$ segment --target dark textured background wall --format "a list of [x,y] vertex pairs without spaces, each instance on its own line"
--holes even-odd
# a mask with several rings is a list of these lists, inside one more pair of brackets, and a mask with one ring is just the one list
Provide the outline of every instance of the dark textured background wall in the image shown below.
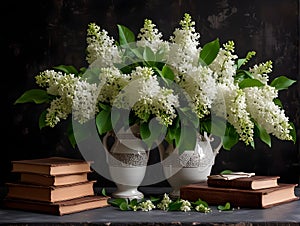
[[[254,0],[250,1],[228,0],[213,0],[209,1],[191,0],[68,0],[35,0],[23,1],[11,0],[1,2],[1,53],[2,57],[1,66],[1,116],[2,140],[0,164],[0,183],[2,184],[15,178],[10,172],[11,168],[10,161],[13,160],[44,157],[56,155],[80,158],[80,153],[72,148],[68,142],[63,125],[53,129],[46,128],[40,131],[38,127],[38,117],[43,107],[32,104],[13,105],[14,101],[26,90],[35,87],[34,76],[43,70],[62,64],[71,64],[79,68],[85,66],[86,30],[89,22],[95,22],[116,38],[117,34],[116,24],[122,24],[129,27],[136,35],[142,25],[145,18],[152,19],[164,36],[169,37],[182,18],[184,13],[188,12],[196,22],[196,26],[201,35],[201,44],[205,43],[219,37],[222,43],[233,39],[236,44],[236,52],[239,56],[243,56],[250,50],[255,50],[257,54],[252,63],[265,61],[271,59],[274,63],[274,69],[271,75],[271,81],[275,76],[284,75],[300,81],[299,66],[299,0]],[[299,179],[299,161],[300,105],[299,101],[300,91],[299,81],[288,90],[280,93],[286,113],[295,124],[297,130],[298,140],[296,145],[274,139],[272,149],[261,143],[253,150],[240,144],[230,151],[221,150],[216,159],[212,172],[218,172],[224,169],[238,170],[267,175],[281,175],[281,181],[298,183]],[[109,183],[108,181],[102,180],[98,183]],[[154,152],[152,161],[157,160]]]

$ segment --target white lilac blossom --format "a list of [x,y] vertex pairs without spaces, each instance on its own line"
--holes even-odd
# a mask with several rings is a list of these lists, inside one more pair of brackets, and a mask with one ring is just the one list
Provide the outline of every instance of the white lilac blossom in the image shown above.
[[199,66],[197,67],[193,67],[188,73],[184,74],[180,77],[179,86],[186,92],[188,96],[191,100],[190,106],[200,119],[210,114],[210,110],[213,102],[215,98],[217,91],[216,81],[213,75],[214,72],[206,66]]
[[[138,117],[143,121],[147,121],[149,115],[154,115],[165,125],[171,125],[172,121],[176,116],[175,109],[178,105],[177,97],[173,93],[173,91],[164,87],[161,87],[157,78],[152,69],[145,67],[137,67],[135,71],[132,72],[132,80],[136,82],[136,89],[132,91],[134,91],[138,96],[132,108]],[[131,98],[134,94],[132,92]]]
[[195,23],[188,14],[185,14],[184,19],[180,21],[181,28],[176,28],[173,34],[175,34],[170,39],[172,43],[169,54],[168,63],[174,68],[176,77],[175,80],[183,89],[187,94],[191,100],[189,104],[192,109],[200,119],[209,114],[212,103],[217,90],[216,89],[215,79],[213,74],[214,72],[207,67],[203,67],[198,64],[199,53],[201,49],[199,46],[200,33],[195,32]]
[[207,213],[212,212],[211,208],[207,207],[202,204],[195,206],[195,210],[199,212]]
[[[152,23],[152,20],[146,19],[145,18],[144,25],[140,30],[140,32],[137,37],[138,39],[136,43],[137,47],[148,47],[155,53],[159,52],[158,51],[158,50],[163,51],[165,54],[169,49],[169,43],[166,41],[162,40],[162,33],[157,29],[155,24]],[[166,59],[162,59],[160,60],[164,60]]]
[[234,84],[234,77],[236,73],[236,70],[235,59],[237,59],[237,55],[233,54],[234,50],[234,43],[233,41],[229,41],[223,45],[223,48],[220,48],[219,52],[217,56],[213,62],[209,65],[210,69],[215,72],[215,75],[217,75],[217,79],[218,83]]
[[250,113],[253,119],[269,133],[282,140],[292,140],[290,133],[291,126],[288,118],[285,114],[284,110],[274,103],[273,99],[277,97],[278,91],[273,87],[267,85],[262,87],[253,87],[245,88],[245,91],[247,103],[247,109]]
[[162,210],[167,211],[169,207],[169,205],[172,201],[168,195],[169,194],[164,193],[163,199],[160,201],[161,202],[157,204],[157,208],[161,209]]
[[250,144],[253,140],[254,130],[254,124],[251,120],[250,114],[247,110],[247,104],[246,102],[245,93],[235,85],[219,84],[218,87],[218,96],[217,98],[220,103],[219,107],[214,108],[217,115],[224,118],[224,110],[226,110],[225,118],[229,121],[236,130],[239,135],[240,139],[246,143],[246,144]]
[[187,200],[181,199],[180,202],[182,203],[180,209],[181,211],[186,212],[191,211],[192,206],[190,202]]
[[78,81],[76,85],[75,94],[74,92],[73,109],[73,116],[75,120],[82,124],[94,118],[95,118],[95,116],[98,112],[97,102],[99,91],[97,84],[91,84],[85,81]]
[[200,34],[195,31],[195,22],[191,18],[189,14],[185,14],[184,19],[180,21],[181,28],[176,28],[173,34],[170,38],[171,43],[170,48],[169,57],[167,63],[172,66],[180,73],[187,73],[193,67],[198,65],[199,51],[200,53],[201,48],[199,47],[199,43],[198,39],[200,38]]
[[[123,88],[129,83],[130,77],[129,75],[121,73],[119,69],[115,67],[104,67],[106,68],[101,68],[99,75],[99,91],[100,89],[98,100],[99,102],[106,103],[110,105],[116,104],[115,99]],[[124,106],[124,103],[121,105]]]
[[129,109],[131,108],[142,122],[146,122],[149,118],[152,115],[156,116],[161,123],[167,126],[171,124],[173,119],[176,117],[175,109],[178,105],[178,98],[174,95],[172,90],[160,86],[159,82],[156,75],[154,75],[154,71],[150,68],[146,67],[137,67],[130,75],[130,82],[127,87],[124,88],[114,103],[116,107],[121,107],[125,109]]
[[264,84],[267,85],[269,78],[268,74],[272,72],[272,61],[268,61],[264,63],[260,63],[258,66],[257,64],[255,65],[251,68],[249,70],[252,74],[253,78],[257,79],[258,80]]
[[53,70],[45,70],[35,77],[37,84],[42,87],[46,88],[47,93],[57,97],[51,101],[50,105],[47,109],[46,118],[46,125],[53,127],[63,119],[66,119],[72,111],[73,102],[75,89],[76,89],[76,84],[78,83],[79,79],[72,74],[64,74],[61,72],[57,72]]
[[143,211],[150,211],[155,208],[155,206],[152,202],[151,200],[148,200],[144,201],[140,203],[139,202],[138,209],[141,209]]
[[121,58],[118,49],[118,47],[116,46],[114,38],[109,36],[107,31],[103,29],[101,30],[99,26],[94,23],[91,23],[88,25],[87,36],[86,40],[88,45],[86,49],[87,50],[87,54],[86,59],[90,66],[105,67],[113,66],[114,63],[117,63],[121,61]]

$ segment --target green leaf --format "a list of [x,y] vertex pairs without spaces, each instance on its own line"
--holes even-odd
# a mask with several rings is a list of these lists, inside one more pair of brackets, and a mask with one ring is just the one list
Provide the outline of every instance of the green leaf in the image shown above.
[[202,49],[199,55],[199,63],[201,64],[202,61],[207,65],[211,64],[217,56],[220,48],[219,38],[215,39],[215,40],[205,44]]
[[142,123],[141,122],[140,129],[140,134],[142,139],[146,144],[149,149],[151,149],[157,145],[156,142],[162,139],[160,138],[165,136],[167,129],[167,128],[154,118],[150,120],[150,122]]
[[136,206],[138,204],[138,200],[135,198],[136,199],[132,199],[129,204],[129,206]]
[[119,70],[123,73],[126,74],[130,74],[134,68],[133,69],[132,65],[127,65],[115,63],[115,65],[114,63],[115,67],[120,68]]
[[153,62],[157,59],[155,59],[155,55],[153,51],[147,46],[144,48],[143,57],[146,62]]
[[175,142],[175,146],[178,147],[179,147],[180,143],[181,139],[180,141],[181,135],[181,127],[179,127],[179,128],[175,130],[175,140],[174,138]]
[[242,74],[246,77],[244,78],[253,78],[252,74],[250,74],[252,73],[246,70],[243,70],[239,69],[238,71],[237,69],[237,74]]
[[194,150],[196,145],[196,139],[197,141],[196,133],[195,129],[190,126],[186,126],[182,125],[181,127],[179,143],[177,145],[179,153],[180,154],[187,150]]
[[235,77],[234,75],[234,80],[236,83],[240,83],[241,82],[245,79],[249,78],[253,78],[252,74],[249,71],[245,70],[239,70],[241,69],[237,70]]
[[173,140],[175,140],[176,133],[177,127],[175,126],[175,122],[174,125],[173,125],[169,127],[168,127],[167,131],[166,138],[165,138],[168,143],[172,143]]
[[76,145],[76,140],[74,134],[72,123],[69,123],[67,129],[67,133],[68,139],[71,144],[74,149]]
[[224,170],[220,172],[221,176],[223,174],[230,174],[234,171],[230,170],[226,169],[228,170]]
[[97,114],[96,119],[96,123],[97,129],[100,135],[102,135],[112,130],[111,117],[111,113],[109,109],[109,111],[103,110]]
[[87,70],[87,68],[85,67],[81,67],[79,70],[79,74],[82,74],[80,75],[84,74]]
[[238,139],[236,139],[236,137],[233,138],[229,136],[225,136],[223,140],[223,148],[226,150],[231,150],[231,149],[234,145],[238,143]]
[[57,66],[52,67],[57,70],[61,71],[67,74],[71,74],[78,75],[78,71],[77,70],[74,66],[70,65],[61,65]]
[[197,201],[190,203],[193,205],[197,206],[202,204],[203,205],[206,207],[209,207],[208,203],[204,201],[199,198]]
[[115,111],[115,110],[111,112],[111,120],[112,126],[114,129],[121,120],[122,120],[120,111]]
[[220,137],[224,136],[225,131],[226,133],[227,122],[226,124],[226,119],[220,117],[214,116],[211,120],[211,126],[210,131],[206,131],[212,134],[213,135]]
[[199,123],[200,129],[200,133],[203,134],[203,132],[211,133],[211,125],[212,123],[210,119],[208,120],[200,121],[200,125]]
[[121,210],[126,211],[130,210],[130,208],[127,202],[122,202],[119,207]]
[[259,87],[264,86],[264,84],[258,80],[256,79],[247,78],[243,80],[239,83],[239,88],[241,89],[249,87]]
[[262,127],[257,123],[255,123],[255,126],[258,131],[258,135],[260,139],[270,147],[271,147],[271,137],[263,127]]
[[172,81],[173,81],[175,76],[173,70],[169,67],[170,66],[164,65],[162,69],[162,73],[163,77]]
[[153,69],[161,78],[167,85],[168,83],[168,79],[167,81],[163,74],[162,72],[159,68],[155,67],[153,67]]
[[192,111],[190,107],[182,107],[178,109],[177,109],[179,113],[181,118],[183,118],[183,122],[185,123],[186,121],[188,124],[192,123],[192,125],[196,128],[200,127],[199,126],[199,119],[196,114]]
[[50,97],[46,91],[41,89],[32,89],[24,92],[14,103],[14,104],[25,103],[34,102],[32,103],[40,104],[45,103],[50,101]]
[[238,59],[237,62],[237,69],[238,69],[246,62],[246,58],[242,58],[244,59]]
[[290,134],[292,137],[292,141],[293,139],[294,144],[296,144],[296,138],[297,136],[295,127],[293,123],[291,122],[289,122],[289,123],[292,128],[291,130],[290,128]]
[[105,188],[102,188],[101,193],[103,196],[107,196]]
[[231,124],[227,123],[226,131],[224,136],[223,139],[223,148],[226,150],[230,150],[234,145],[238,143],[239,139],[239,136],[235,129]]
[[250,144],[253,149],[255,149],[255,145],[254,141],[251,141]]
[[158,49],[155,55],[155,58],[157,62],[160,62],[164,60],[165,54],[165,49],[163,48],[159,48],[161,49]]
[[140,47],[136,48],[131,49],[131,50],[138,59],[143,60],[143,58],[144,48]]
[[119,206],[123,203],[129,204],[128,203],[127,199],[123,198],[117,198],[113,199],[109,199],[108,202],[108,203],[115,207],[121,207]]
[[47,126],[46,124],[46,120],[47,110],[45,110],[40,114],[39,119],[39,128],[41,129]]
[[150,196],[150,201],[155,204],[156,203],[160,202],[161,200],[161,198],[152,196]]
[[286,89],[290,86],[296,82],[296,80],[293,80],[288,78],[284,76],[280,76],[280,77],[275,78],[271,83],[270,85],[274,87],[278,90],[282,90]]
[[281,108],[283,108],[283,105],[280,99],[276,98],[272,101],[275,103],[275,104]]
[[135,42],[135,36],[133,32],[128,28],[122,25],[117,25],[119,34],[119,41],[120,45],[124,45],[128,44],[132,42]]
[[148,123],[141,123],[140,126],[140,134],[142,139],[144,140],[150,137],[151,133],[149,127],[148,128]]
[[109,104],[99,103],[99,105],[101,108],[102,109],[106,111],[110,111],[111,108]]
[[225,202],[227,203],[223,206],[224,205],[219,205],[217,206],[218,210],[225,211],[231,210],[231,206],[229,202]]
[[169,203],[168,210],[169,211],[176,211],[180,210],[181,207],[183,203],[181,202],[179,201],[181,200],[177,200],[174,202]]

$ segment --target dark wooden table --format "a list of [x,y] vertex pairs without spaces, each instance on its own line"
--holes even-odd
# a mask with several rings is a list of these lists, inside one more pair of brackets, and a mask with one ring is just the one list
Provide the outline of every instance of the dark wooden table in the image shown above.
[[[121,211],[113,207],[108,207],[85,211],[77,213],[61,216],[57,216],[21,211],[5,209],[0,209],[0,224],[3,225],[240,225],[275,225],[300,225],[300,200],[265,209],[255,209],[243,208],[230,211],[219,212],[216,206],[211,206],[212,212],[208,213],[190,212],[167,212],[159,210],[153,210],[148,212],[136,211]],[[142,187],[140,190],[147,194],[155,195],[170,191],[170,188],[148,187]],[[300,190],[296,187],[296,195],[300,196]],[[96,189],[97,193],[101,189]]]

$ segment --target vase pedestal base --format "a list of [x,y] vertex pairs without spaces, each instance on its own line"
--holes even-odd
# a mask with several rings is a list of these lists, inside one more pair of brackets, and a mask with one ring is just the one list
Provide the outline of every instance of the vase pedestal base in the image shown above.
[[117,198],[123,198],[132,200],[133,199],[140,199],[144,198],[144,196],[142,192],[138,191],[137,187],[123,185],[119,185],[118,183],[117,187],[117,191],[116,191],[112,193],[112,197]]
[[112,193],[112,197],[115,198],[123,198],[132,200],[133,199],[142,199],[144,196],[142,192],[138,191],[138,188],[142,182],[146,171],[146,166],[136,167],[118,167],[110,166],[109,168],[111,176],[113,180],[117,187],[116,191]]
[[175,199],[180,198],[180,188],[181,186],[189,184],[202,182],[207,180],[207,176],[210,175],[211,170],[212,166],[200,167],[185,167],[179,168],[168,166],[170,167],[164,167],[164,173],[166,176],[168,181],[172,188],[172,190],[170,194],[170,198]]

